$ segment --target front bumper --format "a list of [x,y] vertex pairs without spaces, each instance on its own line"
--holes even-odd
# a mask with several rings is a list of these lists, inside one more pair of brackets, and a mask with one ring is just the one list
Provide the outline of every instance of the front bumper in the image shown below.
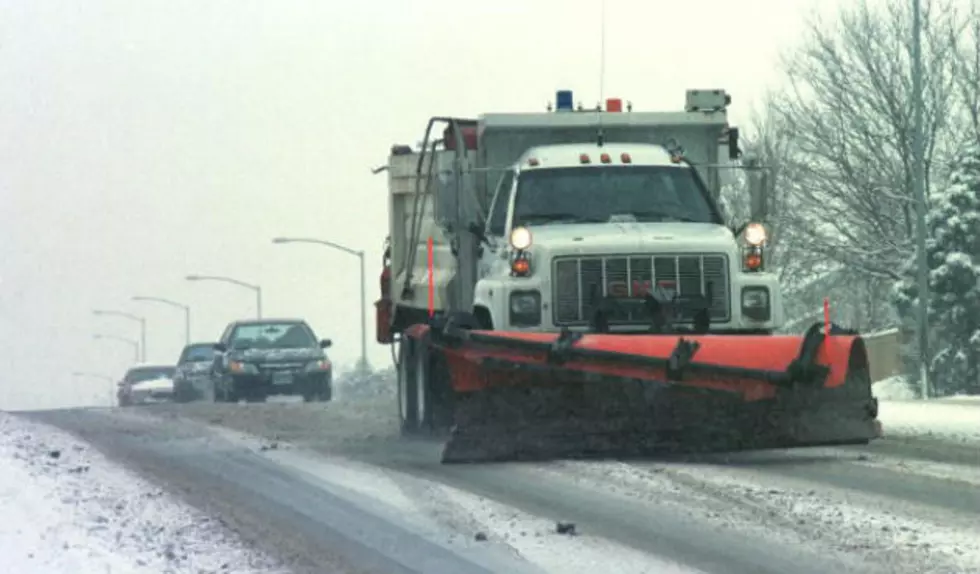
[[319,392],[328,388],[332,382],[331,371],[283,371],[269,371],[257,373],[232,373],[231,380],[235,393],[260,393],[268,395],[299,395],[313,391]]
[[136,393],[132,393],[129,398],[131,404],[152,404],[173,402],[174,398],[174,391],[150,391],[152,392]]

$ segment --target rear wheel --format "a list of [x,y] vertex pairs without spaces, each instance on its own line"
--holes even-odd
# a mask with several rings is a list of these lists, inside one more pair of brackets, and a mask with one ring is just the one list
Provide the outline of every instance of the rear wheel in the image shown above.
[[430,387],[431,375],[429,351],[423,343],[419,342],[416,344],[415,359],[416,399],[416,409],[418,425],[419,430],[425,432],[431,431],[433,426],[430,405],[431,407]]

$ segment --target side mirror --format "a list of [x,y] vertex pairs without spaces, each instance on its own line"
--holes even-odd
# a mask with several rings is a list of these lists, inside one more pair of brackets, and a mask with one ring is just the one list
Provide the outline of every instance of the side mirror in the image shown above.
[[319,346],[324,349],[328,348],[332,346],[332,341],[329,339],[323,339],[319,342]]
[[761,222],[765,221],[768,214],[768,203],[770,179],[770,175],[769,170],[760,164],[758,157],[754,156],[743,157],[743,164],[747,170],[750,201],[750,220],[756,222]]
[[216,352],[223,353],[227,350],[227,346],[225,344],[221,343],[214,343],[213,348]]

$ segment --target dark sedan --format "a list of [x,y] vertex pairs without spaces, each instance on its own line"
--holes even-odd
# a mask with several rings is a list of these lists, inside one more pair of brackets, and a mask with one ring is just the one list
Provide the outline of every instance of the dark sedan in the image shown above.
[[301,395],[306,402],[331,400],[332,394],[332,366],[324,350],[332,345],[329,339],[318,340],[312,329],[305,321],[296,319],[238,321],[228,325],[214,349],[218,352],[212,371],[216,402],[237,402],[241,399],[251,402],[262,402],[270,395]]
[[197,400],[213,401],[214,389],[211,377],[211,371],[215,358],[214,343],[193,343],[184,347],[178,360],[174,380],[174,393],[176,402],[187,402]]

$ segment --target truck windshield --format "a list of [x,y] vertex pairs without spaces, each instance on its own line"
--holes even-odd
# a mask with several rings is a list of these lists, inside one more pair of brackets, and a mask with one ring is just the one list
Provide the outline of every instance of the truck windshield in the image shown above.
[[539,169],[524,171],[519,177],[514,210],[514,226],[553,223],[607,222],[615,218],[630,217],[641,222],[679,221],[705,223],[719,223],[700,186],[689,168],[658,166],[604,166]]

